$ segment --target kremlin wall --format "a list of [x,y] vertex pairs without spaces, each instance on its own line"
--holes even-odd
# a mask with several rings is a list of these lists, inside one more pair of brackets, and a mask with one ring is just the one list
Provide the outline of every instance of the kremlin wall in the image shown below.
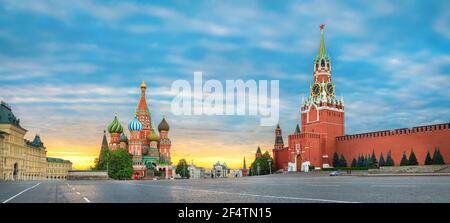
[[450,123],[445,123],[409,128],[372,132],[350,135],[345,135],[345,106],[343,97],[337,97],[331,73],[332,69],[331,60],[325,48],[324,31],[325,25],[320,25],[321,35],[318,53],[314,60],[314,67],[313,84],[311,85],[309,97],[302,100],[301,111],[301,129],[298,123],[294,133],[288,136],[288,144],[286,148],[283,141],[282,130],[279,125],[275,130],[275,143],[272,151],[276,170],[300,171],[304,164],[318,168],[327,168],[332,167],[332,159],[334,154],[343,155],[348,165],[360,155],[365,156],[374,152],[378,160],[382,153],[384,158],[390,153],[395,165],[399,165],[404,152],[408,158],[413,150],[419,165],[423,165],[427,153],[434,154],[435,149],[439,149],[445,163],[450,163]]

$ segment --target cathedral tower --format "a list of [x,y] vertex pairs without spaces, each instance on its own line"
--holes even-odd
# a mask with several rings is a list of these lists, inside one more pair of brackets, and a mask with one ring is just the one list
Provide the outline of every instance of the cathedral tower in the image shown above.
[[136,116],[130,124],[129,124],[128,128],[130,132],[130,138],[128,144],[128,152],[134,156],[141,156],[142,154],[142,141],[140,133],[142,129],[142,125],[137,118]]
[[110,134],[110,146],[111,150],[116,150],[120,148],[120,136],[123,131],[123,128],[119,121],[117,117],[117,115],[115,115],[114,119],[110,124],[108,127],[108,131]]
[[151,117],[146,100],[146,85],[144,81],[143,80],[140,87],[141,89],[141,96],[135,114],[139,121],[142,125],[141,138],[142,139],[144,144],[149,144],[149,140],[147,139],[150,134],[152,131],[151,121]]
[[168,123],[165,118],[164,116],[163,118],[159,125],[158,126],[158,130],[160,135],[159,146],[161,156],[163,159],[165,161],[170,163],[171,161],[171,156],[170,152],[171,146],[171,142],[168,135],[170,128],[169,124]]

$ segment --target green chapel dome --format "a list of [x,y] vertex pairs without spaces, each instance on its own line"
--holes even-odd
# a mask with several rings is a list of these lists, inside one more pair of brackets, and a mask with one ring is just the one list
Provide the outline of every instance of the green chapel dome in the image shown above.
[[108,132],[111,133],[119,133],[119,134],[123,132],[123,128],[118,119],[117,120],[117,116],[116,115],[114,119],[108,127]]
[[160,137],[154,132],[156,131],[152,131],[152,133],[148,135],[148,140],[153,141],[158,141]]

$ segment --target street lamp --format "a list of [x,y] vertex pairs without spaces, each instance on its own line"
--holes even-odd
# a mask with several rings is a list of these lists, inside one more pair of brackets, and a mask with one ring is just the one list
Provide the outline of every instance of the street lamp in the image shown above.
[[269,171],[270,175],[271,173],[272,164],[271,166],[272,163],[272,159],[268,159],[269,167]]

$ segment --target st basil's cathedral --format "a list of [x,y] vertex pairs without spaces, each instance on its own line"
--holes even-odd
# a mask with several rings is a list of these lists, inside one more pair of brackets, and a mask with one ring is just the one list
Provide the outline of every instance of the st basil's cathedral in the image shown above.
[[159,136],[152,125],[151,115],[148,109],[146,98],[146,85],[144,81],[140,85],[141,91],[141,97],[135,112],[135,116],[128,126],[129,133],[129,138],[125,135],[124,130],[116,115],[113,120],[108,126],[108,131],[110,135],[109,145],[106,139],[106,135],[104,135],[102,149],[116,150],[120,148],[127,149],[128,153],[133,156],[133,179],[142,179],[154,177],[155,170],[160,171],[162,179],[172,177],[171,154],[170,156],[171,142],[168,135],[170,127],[168,123],[164,117],[158,125]]

